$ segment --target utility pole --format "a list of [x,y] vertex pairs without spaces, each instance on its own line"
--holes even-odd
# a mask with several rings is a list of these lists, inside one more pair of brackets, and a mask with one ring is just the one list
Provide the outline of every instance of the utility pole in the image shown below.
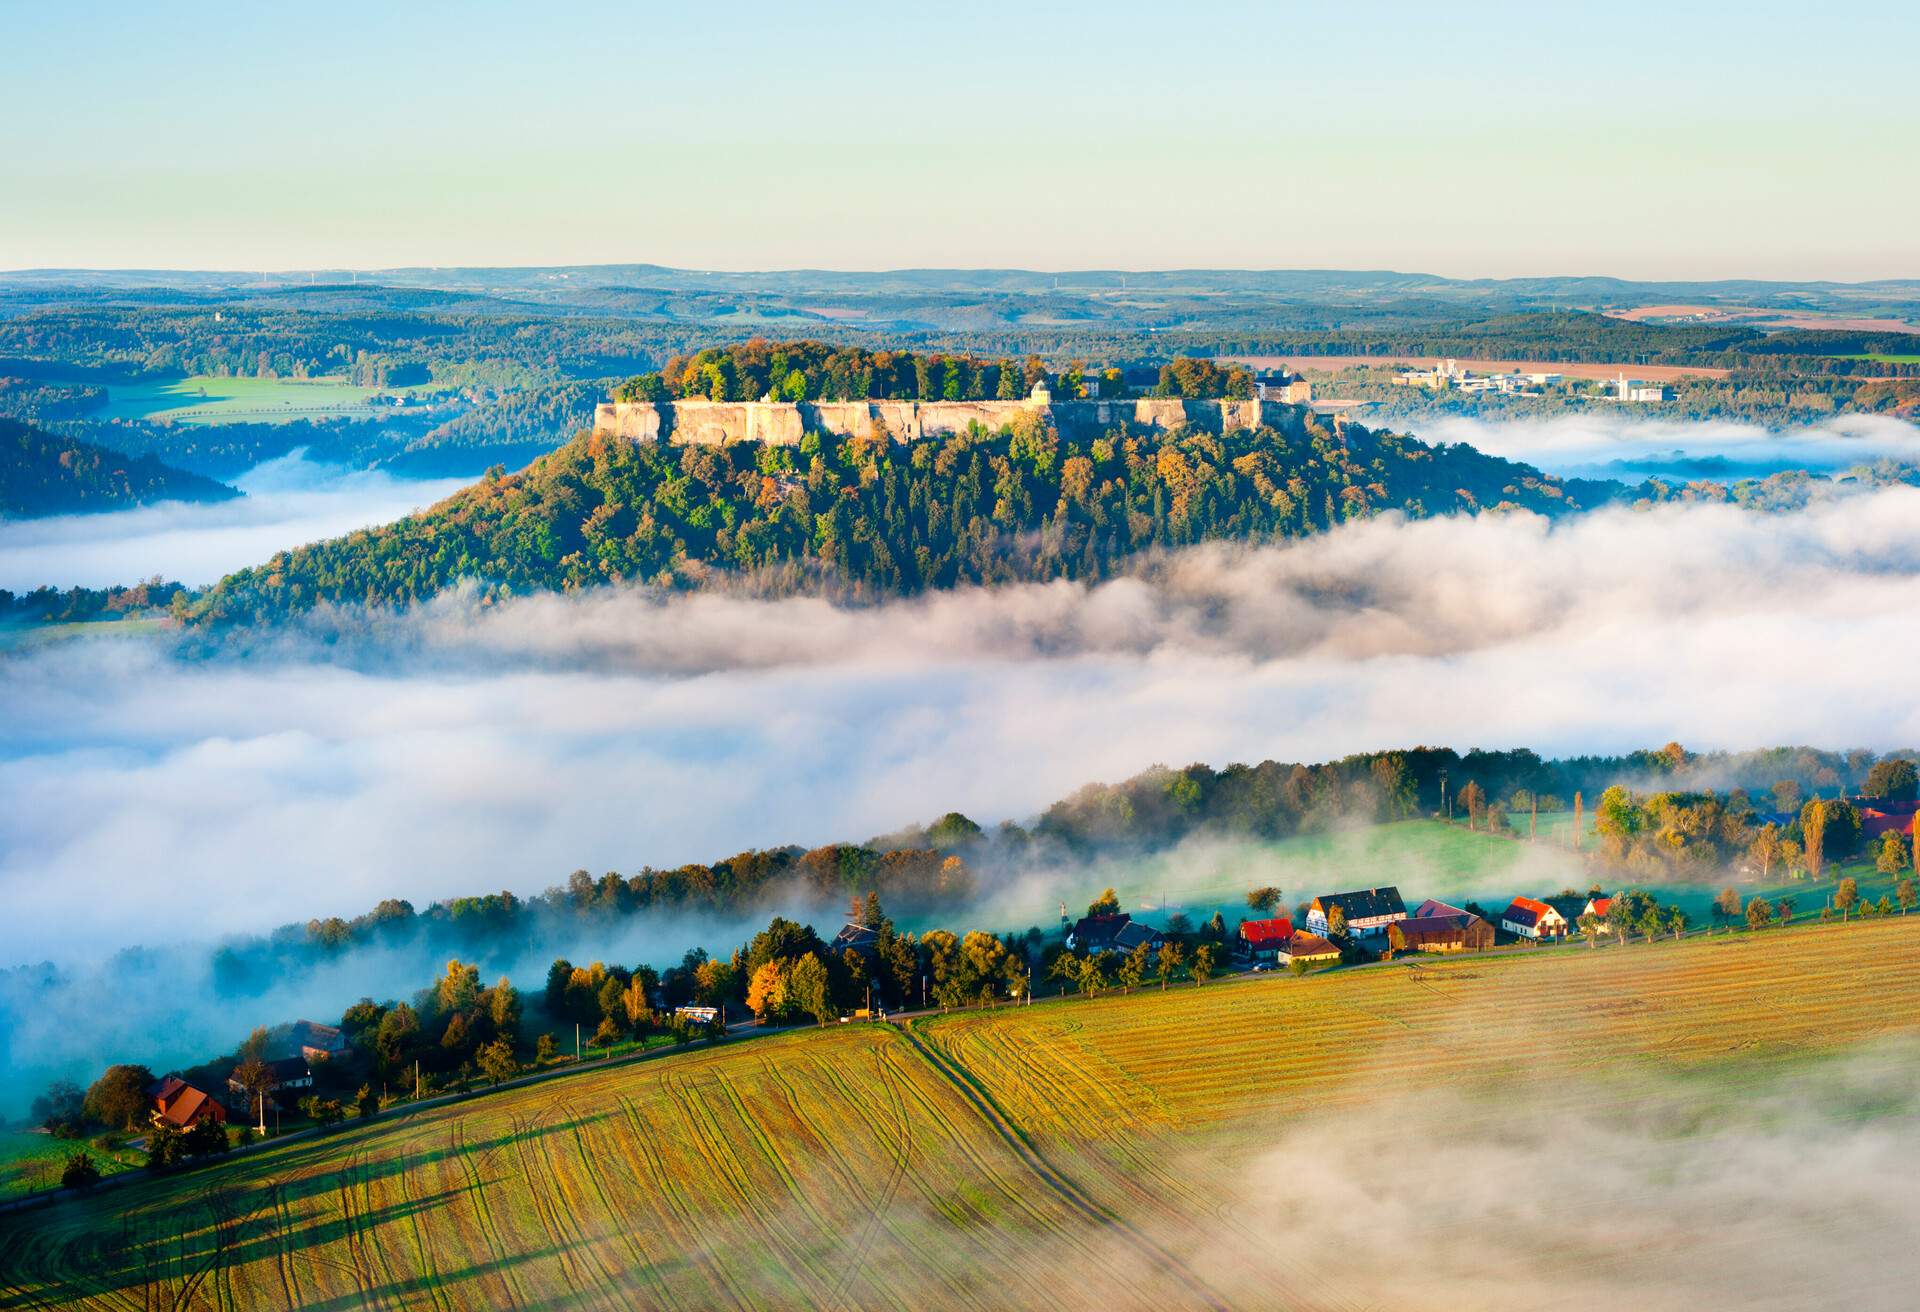
[[1443,768],[1439,773],[1440,795],[1440,810],[1450,819],[1451,814],[1447,797],[1447,773]]
[[576,1064],[581,1060],[581,1047],[580,1024],[577,1020],[576,1025]]

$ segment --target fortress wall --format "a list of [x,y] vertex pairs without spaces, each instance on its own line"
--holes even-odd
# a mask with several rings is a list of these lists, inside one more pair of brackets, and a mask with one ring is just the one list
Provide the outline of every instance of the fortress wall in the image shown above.
[[883,424],[894,440],[909,443],[925,437],[959,433],[976,423],[990,430],[1002,429],[1018,415],[1044,409],[1058,431],[1075,436],[1093,436],[1122,424],[1167,430],[1187,425],[1216,433],[1257,425],[1297,428],[1304,416],[1302,407],[1260,400],[1183,400],[1174,397],[1114,400],[1073,400],[1044,404],[1033,401],[973,401],[717,402],[693,399],[664,403],[602,403],[596,408],[595,431],[634,440],[716,445],[744,441],[793,446],[810,430],[845,438],[869,437]]

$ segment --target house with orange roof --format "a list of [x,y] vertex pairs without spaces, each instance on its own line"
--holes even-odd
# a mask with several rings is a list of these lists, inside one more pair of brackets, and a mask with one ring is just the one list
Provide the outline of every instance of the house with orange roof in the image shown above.
[[1521,896],[1515,898],[1502,914],[1501,927],[1518,937],[1534,940],[1566,938],[1570,928],[1566,918],[1556,909],[1543,900]]
[[176,1076],[170,1075],[149,1086],[147,1091],[152,1102],[151,1119],[157,1123],[165,1123],[184,1130],[207,1118],[224,1125],[227,1118],[226,1109],[213,1097]]

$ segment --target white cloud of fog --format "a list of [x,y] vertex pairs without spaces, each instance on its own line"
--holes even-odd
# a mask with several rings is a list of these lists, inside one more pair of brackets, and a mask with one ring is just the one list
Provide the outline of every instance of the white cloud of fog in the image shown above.
[[1247,1294],[1251,1306],[1279,1278],[1291,1305],[1309,1308],[1644,1309],[1659,1312],[1699,1309],[1910,1308],[1920,1267],[1909,1239],[1920,1224],[1920,1193],[1910,1184],[1920,1164],[1920,1106],[1914,1097],[1915,1047],[1887,1042],[1795,1070],[1701,1072],[1692,1077],[1570,1071],[1547,1086],[1507,1080],[1490,1089],[1377,1090],[1388,1098],[1333,1115],[1285,1121],[1258,1152],[1227,1157],[1249,1165],[1215,1189],[1231,1238],[1191,1253],[1189,1264],[1223,1289]]
[[42,585],[95,587],[136,582],[155,574],[193,586],[206,584],[237,568],[263,561],[279,550],[398,519],[455,491],[467,480],[408,480],[379,471],[354,470],[312,462],[297,453],[259,465],[234,482],[244,498],[211,504],[173,502],[108,513],[0,522],[0,586],[20,593]]
[[[1286,548],[1187,551],[1140,578],[1089,589],[1063,584],[960,593],[867,608],[623,592],[530,600],[483,613],[460,599],[431,607],[330,660],[295,642],[243,657],[175,658],[163,644],[71,642],[12,655],[0,686],[0,961],[87,955],[164,934],[212,933],[364,909],[383,896],[432,897],[493,889],[537,890],[578,866],[597,871],[715,858],[748,846],[861,838],[956,807],[982,820],[1024,817],[1090,779],[1121,777],[1154,762],[1307,759],[1413,743],[1614,751],[1678,738],[1696,748],[1793,742],[1889,747],[1920,741],[1920,707],[1899,695],[1920,630],[1920,490],[1896,488],[1782,517],[1700,506],[1594,515],[1560,523],[1503,517],[1361,524]],[[220,897],[174,898],[179,886],[219,888]]]
[[1555,474],[1633,479],[1664,472],[1683,478],[1698,476],[1748,477],[1796,467],[1829,472],[1884,458],[1906,461],[1920,460],[1920,426],[1888,416],[1842,415],[1817,424],[1778,428],[1734,420],[1687,421],[1634,416],[1610,411],[1537,420],[1490,422],[1462,415],[1424,419],[1406,425],[1425,441],[1465,442],[1493,455],[1525,461]]

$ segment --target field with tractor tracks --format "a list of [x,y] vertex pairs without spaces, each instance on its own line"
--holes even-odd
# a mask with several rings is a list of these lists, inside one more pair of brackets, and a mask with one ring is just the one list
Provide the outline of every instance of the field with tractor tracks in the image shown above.
[[[1361,1181],[1381,1162],[1404,1184],[1403,1154],[1420,1121],[1396,1109],[1450,1099],[1442,1130],[1515,1139],[1523,1113],[1548,1126],[1572,1109],[1658,1109],[1658,1169],[1683,1171],[1690,1147],[1771,1098],[1782,1081],[1872,1052],[1911,1088],[1908,1037],[1920,1029],[1920,920],[1893,919],[1725,937],[1421,961],[1297,978],[1272,975],[878,1026],[789,1033],[572,1077],[287,1145],[217,1166],[0,1219],[0,1308],[939,1307],[1360,1307],[1384,1296],[1416,1306],[1461,1306],[1439,1258],[1423,1260],[1425,1285],[1359,1286],[1320,1267],[1313,1246],[1381,1241],[1324,1229],[1333,1213],[1373,1217],[1381,1191],[1331,1169],[1344,1155]],[[1476,1146],[1459,1171],[1493,1213],[1524,1230],[1534,1210],[1515,1202],[1534,1174]],[[1456,1252],[1501,1240],[1472,1230],[1477,1213],[1432,1206],[1393,1225],[1436,1227]],[[1625,1189],[1638,1209],[1591,1233],[1596,1262],[1641,1260],[1624,1246],[1649,1194]],[[1896,1105],[1850,1086],[1822,1097],[1849,1131]],[[1802,1267],[1832,1290],[1833,1270],[1796,1260],[1776,1289]],[[1483,1290],[1477,1306],[1534,1306]]]

